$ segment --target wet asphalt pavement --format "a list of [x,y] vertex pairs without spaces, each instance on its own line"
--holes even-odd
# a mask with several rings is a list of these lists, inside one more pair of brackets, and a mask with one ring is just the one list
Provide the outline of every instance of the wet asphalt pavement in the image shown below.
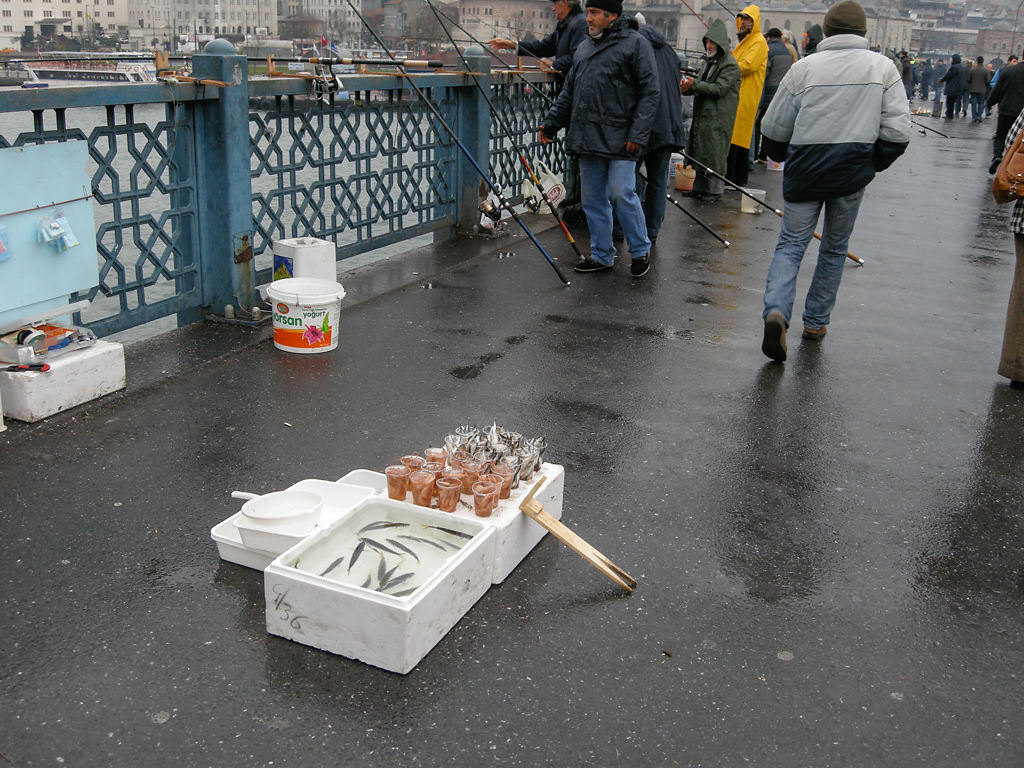
[[[208,325],[128,348],[130,390],[34,425],[17,424],[0,436],[0,604],[4,617],[0,662],[0,753],[14,766],[398,766],[1018,766],[1024,762],[1022,719],[1024,528],[1024,391],[1010,389],[996,371],[1013,258],[1008,209],[993,205],[986,169],[995,117],[980,125],[914,116],[953,138],[915,133],[910,151],[869,188],[850,247],[868,265],[847,269],[828,336],[822,343],[801,342],[796,321],[785,366],[761,355],[761,292],[780,219],[743,214],[734,193],[719,206],[685,203],[734,244],[728,250],[670,206],[651,274],[633,281],[622,263],[611,274],[577,275],[566,289],[524,237],[463,241],[347,275],[341,345],[331,354],[302,356],[279,352],[257,331]],[[405,677],[266,634],[261,574],[220,560],[208,529],[239,509],[230,490],[270,491],[309,477],[333,479],[437,442],[458,423],[491,423],[549,438],[548,459],[566,466],[564,521],[641,582],[630,597],[549,536]],[[780,205],[781,174],[757,168],[750,182]],[[556,229],[540,238],[568,269],[573,255]],[[816,251],[813,244],[798,287],[797,319]]]

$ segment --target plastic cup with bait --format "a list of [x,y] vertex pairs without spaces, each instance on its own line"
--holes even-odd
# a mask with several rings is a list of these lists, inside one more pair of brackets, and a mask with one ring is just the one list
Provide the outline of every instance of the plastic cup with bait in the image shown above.
[[[443,473],[445,469],[443,462],[428,462],[423,465],[422,470],[432,472],[434,475],[436,481]],[[434,496],[437,496],[437,491],[435,485]]]
[[386,467],[385,472],[387,479],[388,497],[397,500],[404,501],[408,488],[408,480],[410,473],[409,467],[404,464],[398,464]]
[[514,469],[505,461],[501,461],[494,464],[490,473],[501,477],[501,489],[499,495],[499,499],[507,499],[510,497],[511,487],[514,476]]
[[427,463],[438,462],[442,464],[445,464],[447,460],[447,454],[444,448],[436,447],[429,447],[423,452]]
[[472,493],[473,484],[477,482],[482,468],[482,462],[475,459],[468,458],[461,461],[460,467],[465,473],[465,477],[463,481],[463,493],[468,494]]
[[474,502],[474,511],[477,517],[490,517],[495,508],[500,487],[491,482],[483,481],[478,481],[472,486],[472,490]]
[[423,457],[413,454],[412,454],[401,457],[401,462],[409,468],[411,472],[420,469],[426,461]]
[[409,484],[412,495],[412,499],[414,504],[427,507],[431,506],[431,501],[434,489],[435,477],[432,472],[424,470],[417,470],[409,473]]
[[435,481],[437,490],[438,504],[438,509],[443,512],[454,512],[461,496],[462,487],[462,483],[461,479],[442,476]]

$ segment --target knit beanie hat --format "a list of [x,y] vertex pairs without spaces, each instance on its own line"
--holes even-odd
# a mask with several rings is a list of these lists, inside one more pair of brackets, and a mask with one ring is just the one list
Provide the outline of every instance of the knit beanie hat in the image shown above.
[[607,12],[621,16],[623,8],[622,1],[620,0],[587,0],[586,5],[587,8],[594,8],[601,9]]
[[825,16],[823,26],[823,32],[826,37],[841,34],[852,34],[864,37],[867,31],[867,21],[865,12],[861,5],[854,0],[843,0],[830,7]]

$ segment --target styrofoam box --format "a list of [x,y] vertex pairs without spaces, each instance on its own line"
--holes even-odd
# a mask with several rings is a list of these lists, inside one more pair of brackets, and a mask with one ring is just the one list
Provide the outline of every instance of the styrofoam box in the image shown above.
[[[499,501],[495,512],[488,518],[475,517],[470,496],[463,496],[453,516],[479,521],[495,530],[492,583],[501,584],[546,534],[546,530],[519,510],[519,504],[542,475],[546,479],[534,498],[542,503],[546,511],[557,520],[562,516],[564,484],[564,467],[545,462],[529,481],[521,482],[519,488],[512,490],[509,499]],[[211,536],[217,544],[220,558],[248,567],[261,570],[265,569],[278,553],[249,548],[243,545],[234,522],[241,513],[237,513],[211,529]],[[324,487],[326,480],[302,480],[288,490],[314,490],[324,496],[325,504],[319,528],[323,528],[336,520],[352,506],[341,506]],[[386,497],[386,477],[381,473],[359,468],[348,473],[337,482],[342,485],[366,487],[376,496]]]
[[[548,531],[520,511],[519,505],[542,475],[546,479],[534,497],[553,518],[561,520],[564,488],[564,467],[544,462],[540,471],[534,473],[530,480],[521,482],[518,488],[513,489],[508,499],[499,501],[495,512],[488,518],[475,517],[471,497],[464,494],[453,516],[478,520],[496,530],[494,565],[492,579],[495,584],[501,583],[539,542]],[[386,496],[386,475],[365,470],[357,470],[342,478],[339,482],[360,482],[371,483],[382,489],[381,494]]]
[[[491,586],[494,530],[480,519],[466,518],[453,519],[453,515],[385,498],[371,497],[327,528],[311,536],[271,562],[264,573],[267,629],[269,633],[402,674],[409,673]],[[453,528],[473,536],[408,596],[399,597],[337,581],[295,567],[302,558],[317,561],[316,571],[333,555],[334,540],[346,538],[353,522],[365,518],[415,522]]]
[[[291,486],[286,490],[311,491],[320,495],[323,500],[321,516],[313,532],[325,528],[352,510],[356,504],[375,494],[376,490],[364,483],[352,483],[336,482],[314,479],[305,479]],[[265,569],[273,559],[302,539],[300,538],[289,542],[274,551],[264,550],[246,546],[242,540],[236,524],[244,517],[240,511],[211,528],[211,537],[218,546],[219,555],[222,559],[259,570]],[[283,542],[288,537],[280,537]]]
[[97,340],[94,345],[51,359],[49,371],[8,372],[0,370],[0,396],[3,402],[3,411],[8,417],[22,421],[35,422],[75,406],[88,402],[125,387],[126,381],[124,352],[122,344]]

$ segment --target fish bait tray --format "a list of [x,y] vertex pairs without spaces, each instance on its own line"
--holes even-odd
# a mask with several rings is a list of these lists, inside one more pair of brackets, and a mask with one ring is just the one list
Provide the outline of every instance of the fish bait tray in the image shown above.
[[[509,499],[499,501],[493,514],[486,518],[475,517],[469,496],[463,496],[455,512],[441,514],[478,521],[495,530],[493,565],[491,580],[494,584],[502,583],[514,569],[544,537],[546,530],[521,512],[518,506],[541,474],[546,480],[534,497],[553,518],[560,519],[562,515],[564,483],[564,467],[545,462],[529,481],[524,481],[512,491]],[[240,511],[210,530],[222,559],[262,571],[283,551],[271,552],[245,547],[234,523],[241,517]],[[319,528],[325,527],[351,510],[354,502],[339,499],[331,490],[331,482],[320,480],[303,480],[287,490],[307,490],[321,493],[325,500]],[[366,488],[371,496],[386,497],[386,478],[382,473],[361,469],[348,473],[337,482],[342,485]]]
[[[345,516],[274,559],[264,572],[267,629],[269,633],[401,674],[409,673],[491,586],[495,530],[480,518],[462,517],[378,496],[366,499]],[[368,545],[360,536],[373,537],[374,544]]]

